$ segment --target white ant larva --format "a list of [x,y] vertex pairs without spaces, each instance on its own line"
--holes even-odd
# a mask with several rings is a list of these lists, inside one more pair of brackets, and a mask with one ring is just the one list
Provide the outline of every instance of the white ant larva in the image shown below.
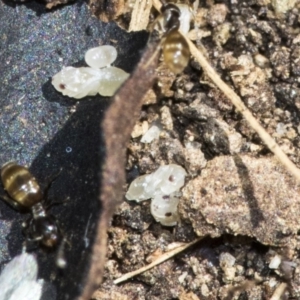
[[56,90],[60,92],[64,95],[72,98],[79,99],[89,96],[93,96],[99,93],[101,96],[112,96],[121,85],[128,78],[129,74],[119,68],[110,65],[115,61],[117,55],[117,51],[114,46],[105,45],[89,49],[85,55],[85,60],[89,67],[83,67],[77,68],[69,66],[65,67],[52,78],[52,84]]

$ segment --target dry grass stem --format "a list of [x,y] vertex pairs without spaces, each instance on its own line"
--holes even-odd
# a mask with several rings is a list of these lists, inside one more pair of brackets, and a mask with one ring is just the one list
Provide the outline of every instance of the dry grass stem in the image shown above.
[[212,81],[227,97],[233,104],[236,108],[244,117],[248,122],[251,127],[255,130],[262,140],[268,147],[276,156],[282,164],[286,167],[289,172],[293,175],[300,181],[300,170],[296,166],[287,156],[281,149],[275,141],[266,131],[259,123],[249,110],[244,104],[240,98],[220,77],[217,73],[212,67],[203,55],[192,42],[188,39],[186,39],[189,45],[191,53],[199,63],[203,69]]
[[131,16],[131,20],[129,26],[129,31],[137,31],[144,30],[147,28],[149,21],[150,12],[152,5],[152,0],[142,0],[138,1],[135,1],[135,2]]
[[160,264],[174,256],[190,247],[200,241],[204,237],[201,237],[189,243],[183,245],[161,255],[161,256],[151,263],[137,270],[128,273],[115,280],[114,279],[114,284],[118,284],[129,279],[146,271]]
[[283,294],[287,287],[287,284],[285,283],[281,283],[276,289],[274,293],[270,299],[271,300],[280,300],[282,295],[283,295]]
[[153,1],[153,5],[156,10],[160,12],[161,7],[162,5],[160,0],[151,0]]

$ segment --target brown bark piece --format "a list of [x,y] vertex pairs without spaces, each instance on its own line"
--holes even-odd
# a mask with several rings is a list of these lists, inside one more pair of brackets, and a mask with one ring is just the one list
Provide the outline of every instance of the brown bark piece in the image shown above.
[[116,206],[122,202],[124,196],[123,187],[125,183],[125,168],[127,144],[134,126],[139,117],[144,95],[152,85],[155,77],[155,70],[157,63],[158,52],[154,50],[158,47],[159,40],[152,38],[136,69],[112,99],[112,103],[106,113],[102,124],[105,147],[105,164],[103,167],[101,177],[102,178],[100,199],[102,206],[102,213],[97,226],[97,234],[94,244],[90,271],[82,294],[79,300],[88,299],[101,283],[104,264],[106,256],[107,236],[107,230]]

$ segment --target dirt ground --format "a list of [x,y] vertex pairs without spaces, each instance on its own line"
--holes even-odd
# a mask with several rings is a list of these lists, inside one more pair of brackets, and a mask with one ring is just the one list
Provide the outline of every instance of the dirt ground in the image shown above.
[[[139,175],[151,173],[161,165],[173,163],[183,166],[188,174],[179,205],[179,221],[175,227],[165,227],[156,222],[150,213],[150,201],[139,203],[124,201],[115,213],[109,232],[108,258],[102,287],[94,294],[94,299],[150,300],[247,299],[300,299],[300,261],[298,257],[300,220],[299,184],[281,165],[230,102],[202,71],[199,64],[192,58],[183,73],[176,76],[161,62],[157,71],[157,82],[145,99],[144,106],[128,147],[127,178],[128,184]],[[300,168],[300,116],[299,112],[300,100],[299,78],[300,72],[300,52],[299,1],[280,1],[262,0],[240,1],[201,1],[196,12],[195,26],[201,39],[194,41],[221,77],[238,94],[249,109],[295,164]],[[192,247],[148,271],[117,285],[112,282],[123,274],[140,268],[179,243],[192,242],[197,236],[205,238]],[[153,123],[160,124],[161,130],[159,137],[150,143],[141,143],[141,137]],[[277,258],[279,262],[275,267],[268,265]],[[122,18],[124,24],[128,18],[128,11]]]

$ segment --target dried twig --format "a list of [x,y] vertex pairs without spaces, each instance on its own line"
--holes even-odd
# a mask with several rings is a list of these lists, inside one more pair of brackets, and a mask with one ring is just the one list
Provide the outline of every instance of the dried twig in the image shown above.
[[107,230],[116,206],[123,201],[123,187],[125,183],[125,169],[127,144],[136,121],[139,117],[144,94],[151,88],[156,74],[155,71],[157,64],[158,53],[155,55],[159,43],[158,39],[152,38],[148,44],[147,48],[142,57],[140,62],[130,77],[119,90],[116,95],[112,98],[112,103],[106,113],[102,124],[105,147],[105,164],[102,171],[100,200],[102,207],[102,212],[97,227],[97,233],[94,243],[91,261],[91,265],[84,289],[79,299],[82,300],[90,299],[93,292],[97,289],[101,282],[106,255],[107,239]]
[[125,274],[119,278],[114,281],[114,284],[117,284],[127,280],[148,270],[160,264],[174,256],[190,247],[198,242],[204,238],[202,237],[201,237],[189,243],[183,245],[163,254],[154,261],[148,265],[145,266],[137,270]]
[[269,299],[272,300],[280,300],[287,287],[287,284],[285,283],[281,283],[275,290],[271,298]]
[[150,12],[150,11],[152,7],[152,0],[142,0],[140,1],[135,1],[135,2],[131,16],[131,18],[129,26],[129,31],[136,31],[145,30],[147,27],[149,22]]

